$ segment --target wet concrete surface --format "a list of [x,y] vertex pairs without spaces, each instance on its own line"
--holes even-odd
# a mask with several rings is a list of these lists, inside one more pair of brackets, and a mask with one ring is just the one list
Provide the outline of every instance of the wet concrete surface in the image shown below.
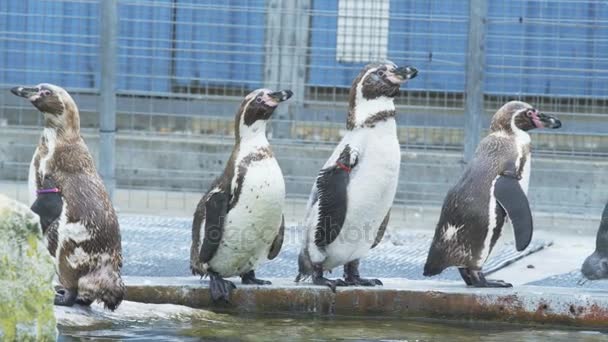
[[489,320],[512,322],[601,328],[608,326],[608,292],[602,290],[535,286],[526,285],[508,289],[483,289],[469,288],[460,282],[440,281],[424,281],[393,278],[384,280],[384,286],[371,288],[355,287],[340,288],[334,293],[328,288],[307,283],[296,284],[288,279],[271,279],[274,285],[264,286],[241,285],[234,279],[237,289],[232,292],[231,303],[215,303],[210,300],[207,280],[200,280],[193,277],[182,278],[126,277],[128,287],[127,300],[158,304],[168,303],[225,312],[248,313],[298,313],[316,316],[337,315],[408,317],[424,317],[440,319]]

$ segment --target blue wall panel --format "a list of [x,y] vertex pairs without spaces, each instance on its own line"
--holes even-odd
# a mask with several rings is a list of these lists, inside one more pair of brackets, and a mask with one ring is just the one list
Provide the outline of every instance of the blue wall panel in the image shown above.
[[[391,0],[390,5],[388,48],[388,59],[399,65],[413,65],[420,70],[419,77],[407,87],[411,89],[419,89],[443,91],[462,91],[464,83],[464,53],[466,45],[466,31],[467,27],[466,16],[467,7],[460,1],[444,1],[440,2]],[[311,39],[311,70],[309,70],[309,84],[315,86],[332,86],[349,87],[354,77],[365,63],[339,63],[336,59],[336,41],[338,8],[337,2],[314,0]],[[433,18],[443,18],[448,20],[430,20]]]
[[354,77],[365,63],[339,63],[336,59],[337,54],[336,50],[337,40],[337,23],[338,1],[326,1],[312,0],[312,6],[313,12],[311,22],[310,49],[310,66],[308,70],[308,77],[307,84],[313,86],[328,86],[349,87]]
[[98,29],[97,25],[98,5],[91,3],[54,2],[35,0],[23,0],[19,1],[0,1],[0,52],[0,83],[9,85],[18,84],[35,84],[43,82],[53,83],[69,87],[92,88],[96,87],[96,75],[98,64],[97,56],[98,48]]
[[490,1],[489,15],[490,21],[488,36],[486,87],[486,93],[509,94],[524,94],[578,96],[607,96],[608,40],[608,27],[601,21],[608,17],[608,7],[604,4],[585,2],[513,1]]
[[[608,26],[601,21],[608,17],[608,6],[604,4],[583,2],[519,1],[494,1],[489,2],[489,23],[486,44],[487,51],[486,92],[496,94],[526,94],[606,97],[608,93]],[[389,44],[388,58],[399,65],[412,64],[420,69],[419,77],[407,88],[444,92],[462,92],[464,88],[467,38],[468,4],[462,1],[401,1],[393,0],[390,5]],[[332,86],[349,87],[352,79],[363,64],[340,63],[336,60],[337,2],[314,0],[313,5],[311,44],[311,69],[309,73],[309,84],[315,86]]]
[[[191,0],[158,0],[152,3],[120,1],[119,10],[118,90],[170,92],[173,86],[205,86],[250,89],[263,85],[266,0],[195,1]],[[601,2],[502,1],[490,0],[487,42],[486,92],[494,94],[524,94],[604,97],[608,96],[608,15],[608,5]],[[38,0],[0,1],[0,84],[16,84],[55,83],[68,87],[97,88],[99,75],[99,3]],[[410,1],[390,0],[388,58],[399,65],[410,64],[420,69],[420,76],[407,88],[441,92],[463,92],[465,79],[468,3],[457,0],[435,1]],[[349,87],[353,78],[364,63],[339,63],[336,59],[336,41],[338,1],[313,0],[307,82],[309,86]]]
[[464,88],[464,78],[468,7],[461,1],[452,0],[446,1],[398,1],[394,0],[390,2],[389,49],[389,58],[398,65],[412,64],[420,70],[419,76],[406,87],[410,89],[432,90],[446,92],[462,92]]
[[156,0],[154,4],[149,6],[128,3],[120,4],[118,8],[119,28],[118,67],[118,79],[117,90],[125,90],[167,92],[171,91],[171,62],[172,34],[173,30],[171,0]]
[[265,1],[237,0],[230,0],[219,4],[215,1],[195,1],[191,3],[199,6],[187,6],[191,2],[179,1],[183,6],[177,10],[176,45],[176,81],[178,85],[185,86],[191,85],[198,86],[224,86],[248,89],[253,89],[261,87],[263,80],[265,28]]

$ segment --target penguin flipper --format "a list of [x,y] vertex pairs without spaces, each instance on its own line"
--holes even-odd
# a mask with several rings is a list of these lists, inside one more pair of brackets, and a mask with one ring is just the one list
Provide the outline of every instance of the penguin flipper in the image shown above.
[[279,253],[282,247],[284,236],[285,225],[284,216],[282,216],[282,219],[279,231],[272,244],[268,255],[268,259],[271,260],[275,258]]
[[347,207],[347,188],[349,180],[349,173],[337,167],[331,167],[321,170],[317,179],[318,199],[318,220],[315,233],[315,245],[319,247],[324,247],[330,244],[336,239],[340,232],[344,223]]
[[333,165],[325,168],[320,171],[316,181],[317,194],[318,198],[318,219],[315,234],[315,245],[322,248],[332,243],[338,236],[342,228],[346,216],[347,204],[347,189],[350,178],[350,173],[358,162],[359,153],[357,149],[352,148],[347,144],[341,152],[338,158]]
[[380,227],[374,242],[372,246],[371,247],[372,249],[378,245],[381,241],[386,231],[390,217],[390,208],[387,214],[381,223]]
[[229,195],[222,191],[219,191],[211,194],[205,203],[205,225],[203,243],[199,253],[200,262],[205,263],[210,261],[215,254],[219,246],[222,237],[224,221],[228,211]]
[[517,179],[509,176],[499,176],[495,183],[494,192],[494,196],[503,209],[504,209],[511,220],[514,231],[516,246],[517,251],[522,251],[528,246],[531,240],[533,232],[533,225],[532,216],[528,200],[526,195],[523,191]]
[[56,194],[49,194],[47,195],[38,196],[35,201],[32,205],[30,209],[39,216],[41,228],[43,233],[46,233],[51,225],[58,219],[62,212],[63,202],[60,195]]
[[[55,192],[51,193],[45,193],[37,194],[35,202],[31,205],[30,209],[39,216],[42,230],[45,234],[51,225],[58,219],[62,212],[63,208],[63,201],[60,192]],[[42,189],[48,189],[57,188],[57,184],[51,175],[47,175],[44,180],[42,185]]]

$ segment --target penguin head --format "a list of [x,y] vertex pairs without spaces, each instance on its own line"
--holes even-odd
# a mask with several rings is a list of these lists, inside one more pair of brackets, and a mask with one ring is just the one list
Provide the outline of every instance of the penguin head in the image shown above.
[[388,113],[390,117],[395,115],[395,109],[393,101],[394,97],[399,93],[400,86],[417,75],[418,71],[413,67],[409,66],[399,67],[391,62],[384,62],[382,63],[372,63],[365,66],[354,80],[351,87],[349,95],[349,107],[346,126],[350,130],[359,127],[365,127],[367,120],[372,118],[378,114],[383,115]]
[[510,101],[501,107],[494,115],[492,119],[491,131],[500,131],[498,130],[511,131],[520,130],[527,131],[538,128],[551,128],[555,129],[561,127],[561,122],[557,117],[546,114],[540,112],[529,104],[521,101]]
[[390,61],[380,63],[372,63],[365,66],[353,82],[351,89],[351,99],[356,98],[357,94],[367,100],[375,99],[383,96],[392,98],[398,94],[400,86],[416,76],[418,72],[414,67],[410,66],[399,67]]
[[58,86],[46,83],[42,83],[32,87],[22,86],[15,87],[10,90],[13,94],[27,99],[43,114],[45,121],[45,126],[49,128],[54,128],[61,131],[66,131],[70,130],[78,132],[80,126],[78,110],[74,101],[67,91]]
[[290,90],[273,91],[269,89],[257,89],[248,94],[242,102],[235,119],[235,133],[237,138],[240,138],[260,133],[265,133],[266,122],[270,119],[274,111],[280,103],[289,99],[294,93]]

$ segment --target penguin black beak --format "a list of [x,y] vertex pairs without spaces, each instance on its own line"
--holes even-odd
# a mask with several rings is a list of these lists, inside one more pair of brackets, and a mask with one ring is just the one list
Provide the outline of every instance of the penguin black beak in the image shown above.
[[395,69],[392,70],[392,73],[402,80],[408,80],[416,77],[418,73],[417,69],[411,66],[406,66],[404,67],[399,67]]
[[541,113],[540,114],[539,112],[538,117],[542,123],[545,128],[557,129],[561,127],[562,126],[561,122],[557,117]]
[[291,90],[283,90],[275,92],[274,92],[267,95],[277,102],[282,102],[287,100],[292,97],[293,93]]
[[11,91],[14,95],[19,96],[25,98],[29,98],[34,95],[38,94],[39,89],[35,87],[30,88],[21,86],[19,86],[11,89]]

